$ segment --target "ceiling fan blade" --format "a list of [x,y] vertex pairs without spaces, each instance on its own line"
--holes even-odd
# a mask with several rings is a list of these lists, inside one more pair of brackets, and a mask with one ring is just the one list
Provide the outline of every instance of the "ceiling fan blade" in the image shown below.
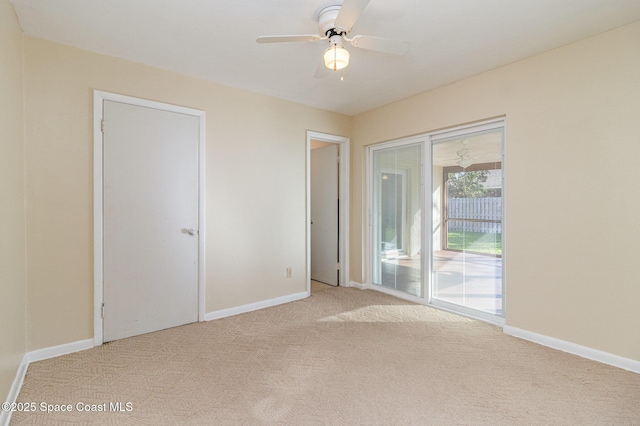
[[407,42],[403,42],[376,37],[359,35],[350,40],[352,45],[355,47],[396,55],[405,55],[409,50],[411,45]]
[[305,42],[322,40],[326,38],[316,34],[311,34],[309,35],[285,35],[265,36],[261,36],[256,39],[256,42],[261,43],[271,43],[294,42]]
[[361,13],[366,7],[369,4],[370,0],[344,0],[334,24],[336,28],[344,30],[348,32],[350,31]]

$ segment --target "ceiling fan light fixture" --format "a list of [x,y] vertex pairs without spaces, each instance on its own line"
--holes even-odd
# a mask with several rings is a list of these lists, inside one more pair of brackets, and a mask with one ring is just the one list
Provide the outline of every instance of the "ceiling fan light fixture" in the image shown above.
[[473,164],[473,159],[471,155],[468,151],[467,143],[466,139],[461,141],[463,148],[455,153],[458,155],[457,165],[465,169]]
[[463,167],[461,168],[465,169],[472,165],[473,163],[472,159],[468,158],[462,158],[457,161],[458,166]]
[[[347,42],[356,48],[396,55],[405,55],[409,50],[409,43],[392,40],[379,37],[359,35],[349,38],[352,28],[362,12],[367,6],[371,0],[343,0],[337,4],[331,4],[321,9],[318,14],[318,34],[281,35],[261,36],[255,40],[259,43],[313,42],[329,40],[329,48],[324,51],[323,56],[316,69],[315,78],[322,78],[328,75],[326,69],[335,71],[343,70],[349,65],[350,53],[342,46],[343,42]],[[342,71],[341,80],[344,80],[344,71]],[[321,67],[324,63],[325,68]]]
[[324,62],[326,67],[334,71],[343,69],[347,67],[349,63],[350,54],[347,50],[340,45],[336,44],[332,44],[329,48],[325,50],[324,55]]

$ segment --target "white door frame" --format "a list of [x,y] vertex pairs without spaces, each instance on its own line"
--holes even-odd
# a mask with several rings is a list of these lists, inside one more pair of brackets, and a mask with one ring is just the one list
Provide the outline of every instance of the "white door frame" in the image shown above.
[[199,177],[198,212],[199,220],[198,257],[198,321],[204,321],[205,307],[205,299],[204,295],[205,287],[205,213],[204,209],[205,203],[205,115],[204,111],[137,98],[102,91],[94,90],[94,113],[93,117],[94,139],[94,340],[94,347],[103,344],[103,319],[102,315],[103,299],[103,170],[103,143],[102,122],[104,101],[111,101],[160,110],[190,115],[198,117],[200,129],[199,152]]
[[311,291],[311,230],[310,223],[311,219],[310,174],[310,163],[311,141],[314,140],[338,144],[340,161],[339,168],[339,260],[340,265],[339,278],[339,286],[349,287],[349,275],[349,205],[350,195],[349,191],[350,161],[350,139],[345,137],[323,133],[307,130],[306,135],[306,270],[307,294],[310,295]]

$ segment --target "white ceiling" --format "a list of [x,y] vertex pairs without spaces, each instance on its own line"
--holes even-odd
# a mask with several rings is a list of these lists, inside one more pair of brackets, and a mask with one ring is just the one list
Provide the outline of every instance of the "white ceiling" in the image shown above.
[[359,34],[383,37],[411,42],[411,51],[401,58],[346,46],[351,53],[351,63],[346,70],[344,81],[340,81],[339,71],[324,79],[314,79],[314,73],[328,42],[259,44],[254,41],[259,35],[302,34],[317,34],[317,12],[325,6],[342,2],[326,0],[12,0],[25,34],[100,53],[131,60],[229,86],[237,87],[332,111],[353,115],[492,69],[640,19],[640,0],[372,0],[354,26],[351,36]]

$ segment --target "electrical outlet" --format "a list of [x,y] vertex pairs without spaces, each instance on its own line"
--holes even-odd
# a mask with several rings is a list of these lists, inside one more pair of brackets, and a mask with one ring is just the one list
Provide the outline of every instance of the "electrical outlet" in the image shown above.
[[291,267],[287,267],[286,270],[286,276],[287,278],[291,278],[292,276],[292,271]]

